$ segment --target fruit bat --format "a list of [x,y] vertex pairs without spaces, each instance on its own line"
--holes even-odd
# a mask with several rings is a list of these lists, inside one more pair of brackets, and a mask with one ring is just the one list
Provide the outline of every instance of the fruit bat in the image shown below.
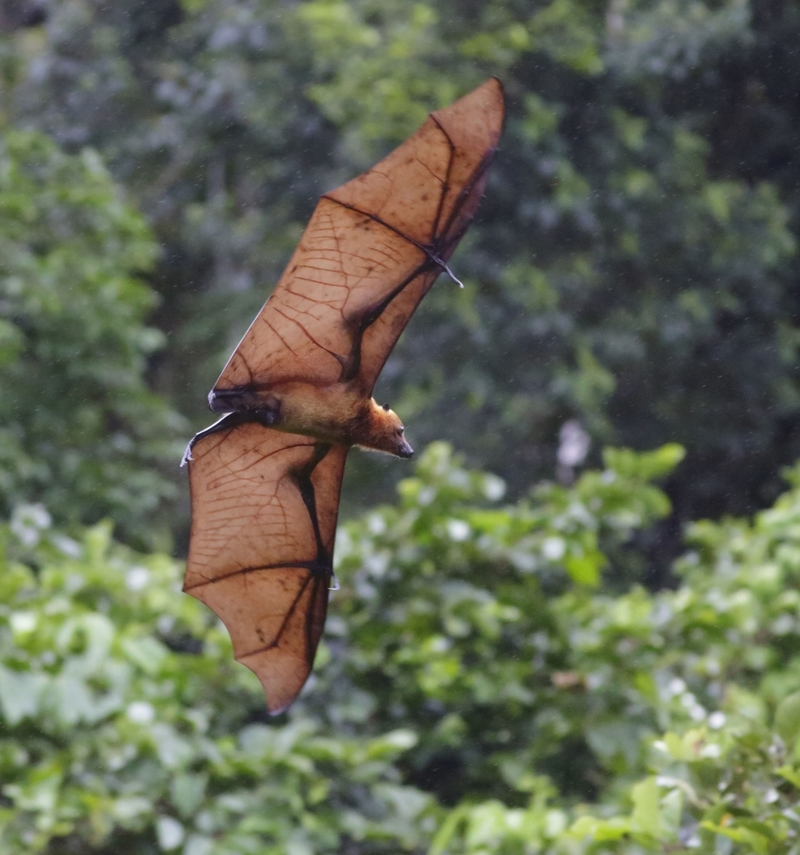
[[505,106],[500,82],[493,78],[459,101],[430,115],[420,129],[372,169],[321,197],[304,234],[276,288],[238,345],[208,397],[212,411],[225,415],[193,438],[183,460],[189,467],[192,513],[191,535],[184,590],[209,606],[229,629],[236,658],[260,677],[272,715],[284,711],[293,701],[309,676],[325,620],[333,573],[332,557],[342,475],[348,450],[354,445],[407,458],[413,453],[398,415],[370,397],[379,373],[414,310],[442,271],[475,214],[502,129]]

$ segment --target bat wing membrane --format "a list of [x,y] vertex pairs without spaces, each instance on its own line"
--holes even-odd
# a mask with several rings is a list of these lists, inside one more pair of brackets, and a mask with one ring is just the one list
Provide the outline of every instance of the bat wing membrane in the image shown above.
[[310,673],[326,616],[340,488],[347,447],[323,445],[311,438],[278,432],[254,423],[245,423],[203,438],[194,446],[190,463],[193,514],[191,543],[184,589],[210,607],[220,617],[230,633],[236,658],[255,672],[264,686],[270,712],[279,713],[293,701]]
[[372,169],[322,197],[296,251],[275,290],[243,338],[217,382],[214,391],[266,386],[290,380],[304,380],[322,385],[357,378],[366,393],[370,393],[382,367],[410,317],[452,253],[473,216],[484,189],[487,170],[500,137],[504,112],[502,87],[494,78],[456,103],[431,115],[418,131]]
[[[278,286],[245,335],[217,381],[214,392],[266,388],[287,381],[304,381],[320,387],[350,381],[367,396],[411,315],[449,259],[474,214],[485,186],[487,171],[502,130],[504,110],[502,88],[494,78],[448,108],[432,114],[419,130],[373,169],[322,197]],[[192,446],[189,461],[193,520],[185,590],[211,607],[230,631],[236,658],[256,673],[265,689],[270,712],[278,713],[291,704],[309,675],[326,616],[338,504],[347,447],[270,429],[237,411],[236,418],[202,432]]]

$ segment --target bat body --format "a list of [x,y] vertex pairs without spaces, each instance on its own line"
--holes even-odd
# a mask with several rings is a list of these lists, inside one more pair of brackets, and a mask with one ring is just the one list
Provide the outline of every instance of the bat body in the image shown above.
[[379,164],[321,199],[281,280],[234,352],[208,397],[211,409],[223,417],[195,436],[186,451],[192,498],[192,531],[184,590],[211,606],[231,633],[236,658],[252,669],[262,682],[271,714],[281,712],[292,702],[309,676],[326,615],[340,487],[347,451],[354,445],[407,458],[413,453],[398,415],[371,398],[376,379],[408,320],[449,259],[475,213],[502,128],[504,109],[502,87],[494,78],[458,102],[431,115],[421,128]]
[[[387,407],[381,407],[370,397],[366,396],[355,382],[339,382],[319,387],[310,382],[291,381],[275,384],[256,394],[246,393],[246,403],[240,399],[236,401],[237,408],[232,411],[254,418],[266,426],[290,433],[310,436],[331,444],[355,445],[408,458],[414,452],[403,437],[404,428],[396,414]],[[212,407],[221,405],[215,397]],[[225,404],[232,408],[230,397]]]

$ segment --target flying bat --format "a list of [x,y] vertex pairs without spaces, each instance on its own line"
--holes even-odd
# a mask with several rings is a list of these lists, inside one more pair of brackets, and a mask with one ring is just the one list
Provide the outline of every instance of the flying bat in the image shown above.
[[192,438],[183,460],[189,467],[192,508],[191,535],[184,590],[210,607],[229,629],[236,659],[254,671],[263,685],[270,714],[281,713],[292,703],[309,676],[325,620],[333,572],[332,557],[342,475],[348,450],[354,445],[406,458],[413,453],[398,415],[370,397],[378,375],[414,310],[442,271],[450,273],[447,262],[475,214],[503,126],[504,102],[501,84],[494,77],[459,101],[430,115],[420,129],[372,169],[322,197],[284,274],[229,360],[208,397],[211,409],[223,417]]

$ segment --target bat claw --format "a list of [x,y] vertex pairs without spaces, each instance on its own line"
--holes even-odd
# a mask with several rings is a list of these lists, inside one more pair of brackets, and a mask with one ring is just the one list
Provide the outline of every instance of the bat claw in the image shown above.
[[194,443],[194,439],[190,441],[185,450],[181,460],[180,468],[186,467],[187,463],[193,461],[192,448]]
[[432,260],[442,268],[443,270],[460,289],[464,288],[463,282],[459,279],[455,275],[447,264],[437,256],[432,256]]
[[328,590],[333,591],[339,591],[340,587],[336,574],[332,572],[331,581],[330,579],[331,584],[329,586]]

